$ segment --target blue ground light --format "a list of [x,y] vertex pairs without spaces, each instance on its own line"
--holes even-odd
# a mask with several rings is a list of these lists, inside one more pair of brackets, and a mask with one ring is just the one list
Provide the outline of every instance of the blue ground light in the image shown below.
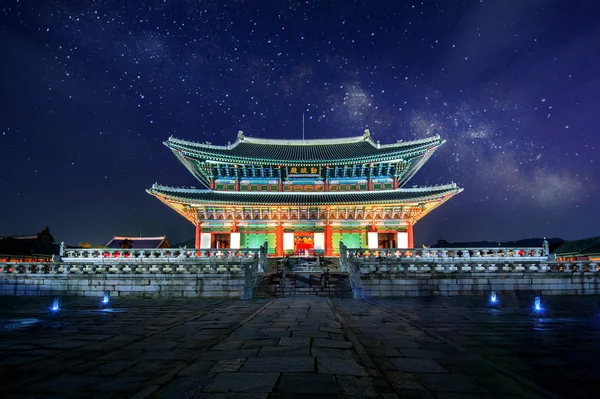
[[106,306],[110,304],[110,293],[109,291],[105,291],[103,297],[101,301],[101,305],[102,305]]
[[496,292],[492,292],[489,299],[490,303],[490,304],[495,305],[498,303],[498,298],[496,294]]
[[543,310],[543,308],[541,302],[540,297],[535,297],[533,308],[536,313],[542,312]]
[[60,298],[58,297],[54,297],[50,310],[51,312],[56,313],[60,311]]

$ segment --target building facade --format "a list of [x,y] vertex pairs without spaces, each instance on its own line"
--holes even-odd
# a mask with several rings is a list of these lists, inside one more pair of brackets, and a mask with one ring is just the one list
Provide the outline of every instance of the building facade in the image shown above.
[[209,143],[199,143],[170,138],[164,143],[180,161],[206,188],[176,188],[155,184],[147,191],[182,215],[196,227],[196,248],[257,248],[266,241],[272,256],[313,254],[338,255],[340,240],[350,247],[381,248],[413,248],[413,225],[428,213],[463,190],[453,183],[441,186],[404,188],[406,183],[444,142],[438,135],[424,139],[390,144],[381,144],[372,140],[366,130],[363,136],[338,139],[284,140],[247,137],[240,131],[235,142],[226,146],[216,146]]

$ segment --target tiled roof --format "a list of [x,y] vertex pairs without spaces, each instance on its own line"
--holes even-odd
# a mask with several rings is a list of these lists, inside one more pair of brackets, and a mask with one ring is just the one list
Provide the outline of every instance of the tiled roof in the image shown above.
[[421,155],[426,150],[441,145],[444,141],[437,135],[425,139],[384,145],[373,142],[367,133],[363,136],[341,139],[293,140],[282,140],[264,139],[240,136],[236,142],[227,146],[217,146],[205,143],[197,143],[173,138],[169,138],[165,145],[175,151],[181,152],[187,157],[225,160],[234,161],[251,161],[257,163],[271,164],[276,163],[287,164],[296,162],[318,164],[352,160],[363,161],[378,157],[397,157]]
[[585,239],[572,241],[566,241],[559,247],[554,251],[554,254],[559,255],[564,255],[575,254],[579,255],[596,254],[600,253],[600,236]]
[[7,255],[27,256],[40,255],[46,256],[57,255],[59,254],[59,244],[42,243],[37,241],[37,236],[29,236],[25,237],[21,236],[22,237],[6,237],[0,238],[0,254]]
[[438,199],[443,196],[452,195],[463,190],[453,183],[442,186],[389,190],[353,192],[313,192],[309,193],[269,192],[218,192],[207,190],[188,189],[154,185],[147,192],[155,196],[191,204],[222,205],[280,205],[284,206],[295,205],[360,204],[391,203],[411,203]]
[[131,240],[131,248],[135,249],[152,248],[159,248],[164,246],[164,244],[168,244],[166,236],[150,237],[136,237],[118,236],[114,236],[106,245],[107,248],[120,248],[121,243],[125,240]]

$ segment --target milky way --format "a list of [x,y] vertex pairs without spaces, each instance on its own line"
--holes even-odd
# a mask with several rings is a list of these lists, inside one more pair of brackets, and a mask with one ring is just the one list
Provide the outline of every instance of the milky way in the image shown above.
[[3,195],[0,235],[35,233],[47,225],[61,242],[104,244],[114,235],[167,235],[173,244],[192,237],[194,227],[143,191],[154,182],[179,186],[201,186],[161,143],[170,136],[215,144],[233,143],[239,130],[250,136],[274,138],[302,138],[303,130],[306,138],[358,136],[368,128],[374,139],[386,143],[438,134],[447,141],[407,186],[457,183],[466,190],[415,226],[416,244],[430,244],[441,238],[449,240],[505,240],[536,236],[578,238],[600,234],[598,159],[600,113],[598,107],[600,56],[600,6],[594,1],[517,0],[448,2],[340,1],[222,1],[206,2],[184,1],[36,1],[6,1],[1,8],[2,79],[1,83],[0,138]]

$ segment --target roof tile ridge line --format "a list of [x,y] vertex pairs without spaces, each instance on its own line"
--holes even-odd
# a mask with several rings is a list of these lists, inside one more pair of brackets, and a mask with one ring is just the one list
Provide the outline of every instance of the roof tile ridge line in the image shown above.
[[[441,140],[442,142],[446,140],[442,140],[440,136],[436,134],[436,135],[431,136],[421,139],[406,141],[399,141],[395,143],[387,144],[379,144],[379,148],[384,149],[382,148],[387,148],[408,145],[416,145]],[[377,144],[374,145],[377,146]]]
[[390,191],[402,191],[415,192],[431,190],[450,189],[462,189],[463,188],[459,188],[457,184],[453,182],[450,183],[442,184],[443,185],[425,186],[421,186],[409,188],[399,188],[395,190],[387,190]]
[[341,138],[308,139],[303,140],[301,139],[271,139],[254,137],[244,136],[244,142],[255,144],[282,145],[303,145],[307,146],[312,145],[322,145],[341,144],[358,143],[364,141],[366,141],[365,138],[362,134],[361,136],[356,136]]
[[128,239],[133,241],[134,240],[154,240],[163,239],[167,237],[165,236],[156,236],[146,237],[126,236],[115,236],[114,235],[113,240],[120,239]]
[[155,182],[149,190],[170,190],[178,192],[212,192],[215,190],[207,189],[187,188],[161,185]]
[[[173,143],[178,144],[204,148],[224,150],[235,148],[241,141],[239,136],[233,144],[223,145],[222,146],[205,143],[198,142],[175,138],[171,136],[167,141],[163,142],[163,144],[169,147],[169,143]],[[245,142],[246,137],[244,137]]]

